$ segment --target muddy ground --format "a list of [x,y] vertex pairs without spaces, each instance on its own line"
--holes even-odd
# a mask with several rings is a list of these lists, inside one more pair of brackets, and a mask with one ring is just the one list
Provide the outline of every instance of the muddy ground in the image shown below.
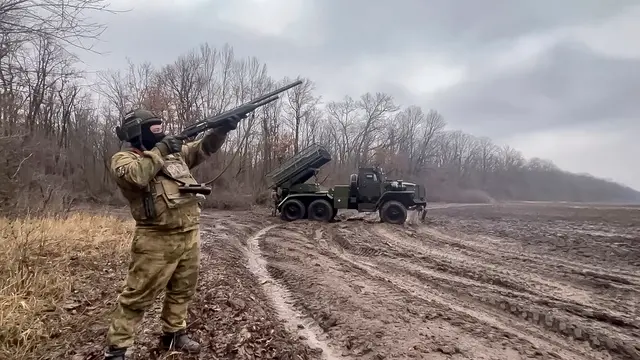
[[[202,219],[203,262],[200,287],[189,321],[195,337],[205,345],[199,359],[322,359],[640,359],[640,208],[534,204],[502,204],[498,205],[441,206],[428,210],[427,223],[396,226],[379,223],[375,216],[340,214],[341,221],[326,224],[306,221],[287,223],[269,216],[267,209],[248,212],[207,212]],[[136,351],[137,358],[155,358],[153,338],[158,332],[155,318],[147,316]],[[98,358],[97,344],[88,358]],[[96,340],[100,340],[105,328],[97,330]]]

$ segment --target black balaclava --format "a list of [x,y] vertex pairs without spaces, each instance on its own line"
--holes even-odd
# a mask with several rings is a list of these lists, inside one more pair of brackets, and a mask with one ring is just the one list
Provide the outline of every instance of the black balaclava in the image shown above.
[[158,142],[162,140],[165,136],[164,132],[160,133],[154,133],[150,130],[151,124],[143,124],[141,127],[141,136],[142,144],[146,150],[152,149]]
[[164,132],[157,133],[151,132],[151,127],[155,125],[162,125],[163,121],[150,110],[142,109],[139,108],[128,112],[124,117],[122,121],[122,127],[126,129],[131,126],[139,126],[139,128],[128,129],[125,136],[139,132],[135,137],[130,139],[129,141],[132,146],[140,150],[151,150],[157,143],[163,139],[165,135]]

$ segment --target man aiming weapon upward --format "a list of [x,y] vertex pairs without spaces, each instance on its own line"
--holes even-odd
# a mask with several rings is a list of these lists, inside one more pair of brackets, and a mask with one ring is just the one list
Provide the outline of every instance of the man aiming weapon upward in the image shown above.
[[[202,163],[222,147],[228,132],[236,129],[239,121],[258,108],[276,100],[279,94],[302,83],[296,81],[238,107],[203,120],[187,128],[177,136],[164,134],[163,121],[148,110],[136,109],[126,114],[116,132],[120,140],[131,144],[111,157],[110,169],[122,194],[128,201],[132,216],[136,223],[132,241],[130,264],[124,288],[120,295],[107,335],[108,348],[104,359],[124,360],[127,348],[133,345],[135,328],[161,291],[166,290],[161,318],[163,331],[160,341],[161,348],[168,349],[173,345],[176,349],[191,353],[199,353],[200,345],[186,335],[187,308],[196,291],[200,257],[200,237],[199,228],[202,199],[211,192],[211,188],[196,181],[190,170]],[[188,138],[205,133],[201,138],[187,143]]]

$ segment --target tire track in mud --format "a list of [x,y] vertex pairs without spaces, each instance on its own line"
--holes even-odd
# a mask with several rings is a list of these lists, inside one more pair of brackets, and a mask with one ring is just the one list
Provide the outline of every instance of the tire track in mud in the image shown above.
[[[405,273],[411,278],[435,284],[440,288],[455,295],[455,298],[448,297],[448,301],[455,302],[461,298],[475,302],[480,307],[494,309],[521,319],[542,329],[557,333],[569,339],[581,342],[587,341],[592,348],[605,350],[635,359],[639,359],[638,350],[633,345],[639,334],[635,332],[635,338],[627,334],[628,330],[638,329],[631,319],[626,319],[604,311],[597,307],[571,302],[561,296],[542,297],[531,291],[521,292],[517,289],[506,287],[504,282],[496,285],[482,281],[475,276],[468,276],[468,274],[459,274],[460,269],[453,267],[438,267],[431,269],[428,264],[424,267],[409,263],[402,263],[390,260],[386,264],[388,273]],[[415,243],[415,239],[400,238],[384,227],[378,227],[373,231],[402,247],[409,243]],[[422,253],[430,252],[417,246],[413,250]],[[430,257],[425,257],[425,260],[435,261],[432,251]],[[599,321],[599,326],[595,326],[587,319]],[[472,261],[474,267],[482,264]],[[437,255],[450,256],[441,252]],[[448,241],[453,239],[446,235]],[[555,310],[550,313],[550,308]],[[463,262],[462,258],[457,261]]]
[[[549,280],[536,274],[539,269],[519,264],[514,267],[512,263],[505,263],[505,258],[496,252],[485,250],[484,254],[493,254],[488,257],[481,255],[477,252],[471,252],[464,248],[442,249],[442,244],[437,244],[440,240],[448,246],[454,237],[440,233],[441,237],[433,238],[427,241],[410,237],[398,237],[385,227],[379,227],[374,230],[379,235],[385,237],[391,241],[397,246],[418,253],[417,257],[421,260],[429,262],[420,264],[430,268],[430,264],[436,264],[434,272],[445,274],[452,273],[454,277],[448,275],[450,280],[456,280],[466,279],[473,280],[470,284],[467,280],[466,285],[474,284],[478,285],[489,286],[503,291],[507,291],[506,295],[524,297],[529,297],[540,293],[551,294],[551,298],[563,302],[574,302],[579,305],[588,306],[580,302],[585,299],[589,299],[592,294],[564,283]],[[530,271],[523,273],[523,267]],[[431,230],[423,230],[431,235]],[[457,244],[462,240],[455,240]],[[549,265],[543,263],[543,267]],[[522,275],[526,278],[521,280]],[[565,290],[569,287],[570,291]]]
[[[607,309],[607,314],[598,317],[605,319],[609,318],[613,324],[625,323],[631,329],[640,329],[627,314],[634,313],[634,303],[626,304],[621,301],[612,301],[610,293],[605,292],[601,294],[601,287],[608,289],[614,287],[629,299],[640,295],[640,286],[632,285],[632,280],[623,280],[619,276],[602,273],[602,269],[598,269],[597,273],[589,269],[589,264],[584,264],[585,271],[580,268],[580,263],[559,260],[555,257],[540,256],[523,249],[514,250],[517,246],[513,242],[503,239],[492,238],[489,244],[483,242],[487,237],[473,237],[465,234],[458,237],[446,234],[438,230],[425,228],[420,228],[417,233],[425,235],[424,239],[435,247],[452,246],[460,259],[465,259],[466,264],[473,264],[473,269],[480,269],[489,274],[493,273],[511,280],[515,274],[524,280],[519,286],[520,291],[535,295],[540,293],[551,294],[546,297],[563,304],[569,308],[579,307],[596,311],[601,307]],[[594,277],[601,279],[608,278],[617,283],[614,285],[609,283],[601,285],[583,281],[583,279],[590,279]]]
[[351,359],[348,357],[339,356],[328,343],[320,338],[322,331],[318,326],[313,319],[302,314],[291,306],[292,301],[291,296],[288,290],[273,278],[272,278],[267,269],[266,261],[262,256],[259,242],[262,237],[270,231],[279,225],[276,224],[265,227],[257,232],[247,240],[247,251],[248,267],[253,274],[259,279],[265,292],[272,302],[280,318],[288,325],[289,329],[293,333],[297,333],[313,348],[322,349],[322,358],[327,360],[342,359]]
[[[445,296],[440,297],[450,303],[455,303],[463,299],[476,303],[474,309],[485,308],[485,313],[492,314],[497,318],[503,317],[502,314],[496,315],[495,310],[511,315],[534,325],[538,325],[541,329],[551,331],[561,335],[571,340],[582,341],[588,341],[593,348],[606,350],[631,356],[634,354],[633,339],[619,333],[612,336],[592,328],[579,317],[569,318],[560,314],[553,314],[547,310],[531,306],[506,297],[484,292],[480,289],[457,288],[451,284],[442,283],[435,278],[418,270],[408,270],[404,266],[386,266],[385,270],[396,274],[404,272],[410,277],[435,283],[441,288],[445,289],[457,297]],[[531,332],[531,328],[524,325],[517,326],[511,325],[516,329],[520,327],[526,332]],[[561,344],[556,340],[551,340],[545,335],[537,337],[544,338],[548,343]],[[433,291],[432,287],[424,287],[430,291]],[[594,320],[598,318],[591,315]],[[580,314],[579,310],[575,313]]]
[[[452,311],[465,317],[473,319],[487,329],[496,329],[531,345],[538,349],[542,349],[548,353],[558,353],[564,358],[570,359],[599,358],[591,356],[591,352],[588,346],[581,346],[574,344],[567,344],[562,337],[549,332],[544,329],[533,328],[527,323],[522,323],[519,318],[503,313],[500,308],[494,308],[473,300],[467,296],[459,297],[467,291],[457,291],[452,294],[425,283],[425,279],[401,275],[400,269],[391,267],[383,260],[376,259],[371,261],[365,261],[355,254],[342,252],[338,255],[346,261],[365,271],[371,278],[385,283],[389,283],[406,294],[446,310]],[[462,299],[473,302],[465,303]]]
[[[431,244],[415,237],[415,233],[409,232],[409,236],[401,236],[395,235],[402,232],[395,232],[390,228],[383,224],[372,229],[375,234],[388,240],[394,246],[402,249],[413,254],[417,265],[422,270],[449,282],[456,282],[466,286],[475,285],[485,286],[489,285],[492,289],[500,292],[505,295],[525,297],[529,294],[537,294],[541,290],[547,292],[559,291],[561,285],[554,284],[538,277],[534,274],[527,274],[531,279],[522,280],[511,272],[494,264],[496,259],[489,261],[479,261],[477,256],[457,251],[457,249],[443,248],[441,244]],[[539,282],[539,289],[530,289],[532,279]]]
[[[568,271],[574,274],[595,277],[605,280],[617,282],[626,285],[640,285],[640,274],[622,270],[609,269],[607,273],[602,273],[602,267],[582,262],[578,262],[555,256],[537,254],[526,248],[519,242],[515,240],[486,235],[469,235],[460,233],[455,236],[448,235],[434,228],[422,227],[418,230],[423,234],[436,238],[440,241],[445,241],[450,245],[483,253],[487,255],[495,257],[497,255],[496,250],[498,247],[502,255],[509,255],[508,260],[516,260],[520,262],[534,264],[543,267],[549,267],[551,262],[554,268],[560,268]],[[488,246],[483,244],[492,242],[495,246]],[[473,241],[469,241],[470,236],[471,237]],[[526,252],[526,256],[521,254]]]
[[[349,353],[363,359],[426,357],[436,359],[468,357],[476,359],[517,358],[614,359],[638,359],[638,318],[634,319],[637,309],[623,313],[624,306],[609,292],[598,292],[577,280],[586,276],[572,272],[587,264],[580,273],[596,272],[603,278],[609,275],[633,280],[634,273],[605,272],[600,268],[568,258],[555,262],[558,257],[534,252],[530,258],[528,249],[521,247],[515,239],[469,235],[424,227],[403,227],[354,221],[329,224],[301,221],[294,224],[282,223],[278,231],[267,231],[251,238],[264,260],[263,267],[286,293],[281,298],[297,317],[308,313],[307,322],[315,326],[316,338],[330,337],[319,341],[341,346],[342,354]],[[635,291],[635,285],[616,282],[616,286],[626,286]]]
[[[295,236],[299,248],[295,253],[290,250],[285,254],[269,253],[270,263],[277,269],[273,271],[275,277],[283,280],[295,296],[300,307],[305,308],[316,317],[336,318],[330,326],[331,337],[338,341],[349,351],[360,358],[367,359],[424,357],[426,353],[430,359],[444,359],[453,354],[464,357],[471,353],[474,359],[495,359],[495,353],[503,354],[502,358],[517,359],[527,351],[533,355],[536,350],[528,344],[521,343],[516,348],[502,349],[492,341],[511,342],[499,332],[489,339],[480,335],[494,332],[474,328],[473,319],[465,319],[457,315],[449,315],[449,308],[414,297],[406,290],[389,281],[372,276],[368,268],[373,265],[373,257],[360,256],[360,264],[349,260],[350,252],[346,249],[357,249],[349,240],[334,236],[331,226],[322,224],[320,229],[306,228],[301,224],[297,224],[307,236],[307,243],[301,242],[301,236]],[[313,252],[310,245],[315,245],[320,254],[315,256],[317,263],[311,263],[306,267],[297,267],[297,261],[292,262],[291,257],[306,257]],[[282,252],[283,247],[274,247],[270,251]],[[291,238],[281,238],[273,241],[285,242]],[[286,247],[291,249],[291,242]]]

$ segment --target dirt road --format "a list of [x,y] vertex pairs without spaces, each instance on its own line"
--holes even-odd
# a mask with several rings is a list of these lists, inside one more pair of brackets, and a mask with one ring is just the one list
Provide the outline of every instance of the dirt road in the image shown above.
[[190,320],[196,336],[205,344],[205,353],[198,358],[369,359],[640,359],[640,209],[534,204],[440,206],[429,211],[426,224],[398,226],[379,223],[375,217],[361,216],[333,223],[298,222],[288,223],[269,216],[268,211],[207,213],[203,218],[203,266],[200,287]]

